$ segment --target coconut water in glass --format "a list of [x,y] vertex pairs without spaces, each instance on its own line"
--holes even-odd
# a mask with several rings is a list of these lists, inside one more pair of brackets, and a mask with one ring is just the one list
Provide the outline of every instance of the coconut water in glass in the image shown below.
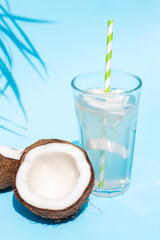
[[[95,173],[95,184],[93,193],[99,196],[103,196],[112,197],[124,193],[128,188],[130,184],[134,147],[136,131],[138,107],[139,103],[140,90],[142,83],[139,77],[132,74],[116,71],[112,71],[111,90],[109,94],[104,93],[104,72],[102,71],[84,75],[80,75],[73,79],[72,83],[75,105],[77,119],[79,124],[81,143],[82,148],[84,148],[88,155],[92,163]],[[103,159],[103,169],[101,169],[102,161]],[[103,184],[99,183],[103,180]]]

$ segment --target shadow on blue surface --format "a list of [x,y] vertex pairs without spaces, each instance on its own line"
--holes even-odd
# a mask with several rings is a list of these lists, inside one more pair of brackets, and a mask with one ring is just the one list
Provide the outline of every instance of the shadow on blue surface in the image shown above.
[[19,214],[30,221],[37,223],[39,223],[47,225],[51,225],[56,226],[64,224],[70,221],[76,221],[77,217],[83,213],[87,207],[88,205],[88,201],[83,205],[77,214],[72,217],[70,217],[67,219],[63,220],[59,222],[58,222],[51,220],[42,218],[34,214],[26,208],[19,202],[18,201],[14,195],[13,193],[13,199],[12,199],[14,210]]
[[[14,96],[18,103],[27,123],[29,122],[26,111],[23,105],[21,98],[20,90],[18,87],[17,82],[14,76],[13,71],[13,63],[14,63],[11,49],[10,44],[14,46],[22,55],[26,61],[46,83],[45,76],[49,77],[48,71],[45,63],[40,56],[34,45],[21,26],[21,22],[30,23],[30,24],[37,23],[58,23],[57,21],[47,20],[28,18],[22,16],[12,15],[8,0],[5,0],[6,6],[5,8],[1,3],[0,6],[0,37],[1,35],[0,42],[0,78],[2,78],[0,82],[0,97],[2,96],[6,98],[12,104],[12,97],[7,95],[6,91],[10,88],[13,92]],[[0,125],[2,129],[9,132],[23,137],[24,136],[15,131],[4,126]],[[5,79],[5,84],[3,83]],[[8,44],[9,41],[9,46]]]
[[10,187],[4,190],[0,190],[0,194],[1,194],[12,191],[12,187]]
[[76,141],[72,141],[72,143],[80,147],[81,147],[80,141],[78,140],[74,140]]

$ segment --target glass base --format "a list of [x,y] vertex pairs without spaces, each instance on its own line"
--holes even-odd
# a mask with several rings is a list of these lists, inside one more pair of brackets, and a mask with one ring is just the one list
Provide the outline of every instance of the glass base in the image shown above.
[[93,191],[92,193],[97,196],[106,197],[115,197],[122,194],[126,192],[130,185],[130,183],[127,183],[125,186],[121,187],[108,189],[104,188],[95,187],[94,186]]

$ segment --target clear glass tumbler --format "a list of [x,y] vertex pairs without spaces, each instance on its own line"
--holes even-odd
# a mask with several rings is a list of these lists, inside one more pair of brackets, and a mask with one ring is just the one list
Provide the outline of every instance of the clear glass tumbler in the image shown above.
[[74,78],[71,83],[73,90],[75,104],[76,114],[80,129],[81,145],[87,153],[92,163],[95,173],[95,185],[93,191],[94,195],[112,197],[124,193],[128,188],[130,184],[131,173],[137,122],[138,109],[140,93],[142,82],[140,78],[133,74],[119,71],[112,71],[110,85],[111,90],[108,94],[104,93],[104,80],[105,72],[101,71],[82,75],[80,75]]

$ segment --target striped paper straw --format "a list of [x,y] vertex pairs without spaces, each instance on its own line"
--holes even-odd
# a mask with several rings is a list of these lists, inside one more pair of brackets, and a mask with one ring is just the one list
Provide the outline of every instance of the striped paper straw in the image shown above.
[[[100,188],[104,186],[104,151],[101,151],[100,154],[100,165],[99,174],[100,174],[98,187],[100,187]],[[104,139],[104,131],[103,129],[102,139]],[[103,123],[104,125],[104,120]]]
[[[110,20],[108,22],[108,29],[107,46],[107,50],[106,63],[105,80],[105,92],[108,93],[109,93],[110,89],[110,83],[111,67],[111,63],[112,47],[113,31],[113,22],[114,21]],[[100,177],[98,186],[101,187],[105,186],[104,185],[104,151],[101,151],[100,156],[101,154],[100,165]],[[104,132],[102,137],[104,138]]]
[[100,188],[104,186],[104,151],[101,151],[100,167],[100,178],[98,187],[100,187]]
[[109,93],[110,89],[110,83],[111,67],[111,63],[112,47],[113,31],[113,22],[114,21],[110,20],[108,22],[108,30],[107,45],[107,49],[106,64],[105,80],[105,92],[108,93]]

